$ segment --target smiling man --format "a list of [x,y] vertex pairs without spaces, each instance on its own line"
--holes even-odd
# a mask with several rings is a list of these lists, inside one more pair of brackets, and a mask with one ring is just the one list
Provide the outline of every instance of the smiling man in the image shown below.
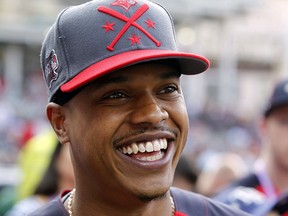
[[151,1],[143,0],[124,1],[116,0],[95,0],[84,4],[68,8],[62,11],[44,40],[41,52],[41,63],[49,94],[49,103],[47,107],[47,116],[62,145],[69,145],[75,176],[75,189],[69,191],[32,215],[107,216],[168,216],[173,215],[183,216],[224,215],[247,215],[222,204],[216,203],[202,196],[171,187],[175,169],[187,139],[188,127],[188,117],[180,82],[181,74],[191,75],[203,72],[209,67],[209,60],[196,54],[177,52],[173,25],[171,17],[163,7]]

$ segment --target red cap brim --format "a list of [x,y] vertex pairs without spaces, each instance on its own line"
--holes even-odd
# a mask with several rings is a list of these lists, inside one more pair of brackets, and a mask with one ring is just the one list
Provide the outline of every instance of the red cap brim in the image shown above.
[[170,59],[176,59],[180,64],[182,74],[197,74],[203,72],[208,69],[210,65],[209,61],[205,58],[201,56],[189,53],[178,52],[174,51],[160,50],[134,50],[136,51],[125,52],[105,59],[90,66],[82,71],[77,75],[67,82],[63,84],[60,88],[62,92],[70,92],[92,81],[97,78],[106,74],[137,63],[144,62],[149,60]]

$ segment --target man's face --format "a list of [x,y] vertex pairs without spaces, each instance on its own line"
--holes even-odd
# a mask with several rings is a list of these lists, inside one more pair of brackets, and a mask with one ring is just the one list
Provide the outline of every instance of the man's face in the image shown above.
[[265,139],[267,139],[268,148],[267,151],[269,153],[270,157],[276,164],[278,166],[288,171],[288,156],[287,158],[288,152],[288,105],[287,105],[276,108],[271,113],[265,120]]
[[145,63],[120,70],[98,79],[86,87],[69,102],[65,106],[65,123],[68,133],[68,138],[72,148],[72,156],[74,163],[76,179],[83,184],[94,184],[98,193],[105,193],[132,194],[143,200],[149,200],[164,195],[172,184],[174,171],[187,137],[188,123],[187,113],[183,96],[180,88],[179,71],[170,65]]

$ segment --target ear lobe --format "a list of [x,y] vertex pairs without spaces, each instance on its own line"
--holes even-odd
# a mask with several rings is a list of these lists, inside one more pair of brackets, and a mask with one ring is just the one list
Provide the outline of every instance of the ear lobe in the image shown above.
[[63,106],[53,103],[49,103],[46,108],[46,114],[49,121],[55,132],[58,137],[59,141],[63,144],[70,141],[69,140],[69,139],[66,126],[65,123],[65,111]]

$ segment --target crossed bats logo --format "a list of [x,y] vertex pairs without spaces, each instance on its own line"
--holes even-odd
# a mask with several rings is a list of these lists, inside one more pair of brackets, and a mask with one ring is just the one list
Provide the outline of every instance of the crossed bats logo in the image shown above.
[[144,34],[159,47],[161,46],[161,42],[159,41],[155,38],[144,28],[136,22],[139,18],[145,14],[149,9],[149,6],[146,4],[144,4],[136,10],[131,17],[127,17],[124,15],[110,8],[103,6],[98,7],[98,11],[109,15],[117,19],[126,23],[125,25],[116,36],[111,43],[111,44],[106,47],[109,51],[113,51],[114,47],[117,43],[123,36],[126,31],[132,26],[136,28],[142,32]]
[[131,7],[135,5],[136,5],[137,1],[136,3],[136,0],[116,0],[115,2],[110,5],[116,6],[120,6],[123,7],[127,12],[130,8]]

